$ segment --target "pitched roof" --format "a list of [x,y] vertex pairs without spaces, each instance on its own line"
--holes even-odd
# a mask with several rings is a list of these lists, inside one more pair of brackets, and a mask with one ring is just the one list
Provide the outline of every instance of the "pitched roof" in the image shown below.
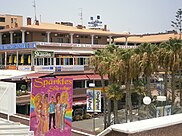
[[108,31],[98,30],[84,28],[80,29],[74,26],[67,26],[59,24],[43,23],[38,24],[40,25],[34,25],[36,24],[29,25],[22,27],[12,28],[8,29],[4,29],[0,30],[1,33],[5,32],[21,30],[33,31],[37,30],[35,31],[42,31],[53,32],[68,33],[83,34],[87,34],[92,35],[90,34],[96,35],[111,36],[118,37],[127,36],[130,34],[122,33],[117,33]]
[[[154,43],[166,41],[170,39],[171,38],[179,38],[179,34],[171,33],[167,33],[169,34],[156,34],[144,35],[140,35],[132,36],[128,37],[127,41],[130,43],[142,43],[149,42]],[[125,42],[125,38],[116,38],[114,41],[117,43],[121,42]]]

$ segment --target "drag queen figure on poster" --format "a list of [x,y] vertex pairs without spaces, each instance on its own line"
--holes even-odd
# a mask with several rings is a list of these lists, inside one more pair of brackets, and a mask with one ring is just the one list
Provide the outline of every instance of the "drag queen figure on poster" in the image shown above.
[[56,96],[56,106],[55,111],[56,109],[55,113],[56,111],[56,128],[60,128],[60,123],[61,111],[60,104],[61,106],[60,101],[60,93],[57,93]]
[[37,126],[37,130],[36,133],[35,131],[36,135],[41,135],[42,133],[42,126],[43,122],[42,117],[42,95],[41,94],[37,94],[35,97],[34,101],[35,109],[35,113],[37,120],[38,124]]
[[48,98],[48,94],[45,94],[43,99],[42,108],[42,117],[43,121],[42,126],[43,134],[47,133],[49,130],[49,126],[48,128],[49,125],[49,121],[48,123],[49,119],[48,121],[49,117],[48,109],[49,107]]
[[61,130],[64,130],[65,124],[65,119],[66,109],[69,108],[68,97],[69,99],[68,93],[66,92],[62,92],[61,97],[61,103],[60,107],[61,111],[60,116],[60,124],[61,122],[60,126]]

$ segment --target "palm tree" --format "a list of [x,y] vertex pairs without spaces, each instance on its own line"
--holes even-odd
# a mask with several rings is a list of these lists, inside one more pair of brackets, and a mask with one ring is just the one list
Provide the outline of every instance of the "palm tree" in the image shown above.
[[180,69],[181,57],[182,45],[181,40],[177,39],[171,39],[173,38],[169,39],[170,40],[164,43],[162,44],[164,44],[166,49],[168,50],[169,64],[169,69],[171,73],[171,83],[172,99],[172,103],[174,106],[175,98],[175,73]]
[[118,118],[118,101],[122,99],[123,97],[123,93],[120,85],[115,83],[114,83],[108,86],[108,93],[107,91],[109,98],[109,99],[113,100],[114,104],[114,124],[115,124],[119,123]]
[[140,65],[140,66],[142,70],[145,81],[147,82],[146,87],[146,91],[148,96],[151,96],[150,83],[151,75],[157,70],[158,64],[158,57],[156,53],[157,49],[158,49],[156,45],[154,44],[148,43],[144,43],[140,45],[139,46],[139,47],[135,49],[135,52],[141,56]]
[[107,74],[107,60],[106,62],[107,58],[107,53],[106,55],[105,50],[101,49],[103,50],[97,50],[94,55],[94,56],[91,57],[91,60],[90,65],[93,66],[94,66],[94,72],[99,74],[101,77],[101,82],[103,93],[102,91],[104,98],[103,96],[104,100],[103,98],[104,108],[104,129],[106,129],[107,125],[107,121],[106,106],[107,98],[105,93],[105,89],[104,76],[105,75]]

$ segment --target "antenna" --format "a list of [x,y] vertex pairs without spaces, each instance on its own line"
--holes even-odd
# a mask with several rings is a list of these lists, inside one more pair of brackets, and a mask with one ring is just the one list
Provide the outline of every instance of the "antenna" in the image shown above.
[[81,7],[80,10],[80,15],[79,13],[80,17],[80,21],[82,26],[83,26],[83,12]]
[[37,21],[36,12],[36,4],[35,0],[33,2],[34,11],[35,17],[35,23]]

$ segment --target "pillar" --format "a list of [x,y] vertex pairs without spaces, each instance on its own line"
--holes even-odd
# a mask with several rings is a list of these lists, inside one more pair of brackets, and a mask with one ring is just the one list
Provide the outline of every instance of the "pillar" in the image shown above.
[[7,52],[5,52],[5,61],[4,65],[5,63],[5,69],[7,65]]
[[111,40],[112,36],[109,36],[109,44],[110,46],[112,42],[112,38]]
[[125,37],[125,46],[128,46],[128,37]]
[[0,44],[2,44],[2,37],[3,33],[0,33]]
[[18,51],[16,51],[16,67],[18,67]]
[[70,36],[70,43],[73,44],[73,35],[75,34],[71,33]]
[[47,32],[47,41],[49,44],[50,40],[50,33],[52,32]]
[[22,34],[22,43],[26,42],[25,41],[25,30],[21,30]]
[[13,44],[13,32],[10,32],[10,44]]
[[94,42],[94,35],[91,35],[91,43],[93,46]]

